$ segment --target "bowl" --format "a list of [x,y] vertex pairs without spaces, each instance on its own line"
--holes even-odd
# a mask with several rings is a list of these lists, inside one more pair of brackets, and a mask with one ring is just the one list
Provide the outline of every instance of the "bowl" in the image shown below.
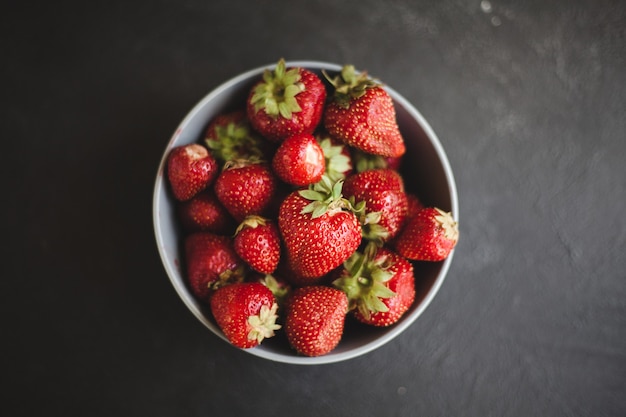
[[[187,285],[184,273],[184,257],[181,248],[182,235],[175,217],[175,204],[169,189],[165,173],[166,159],[171,149],[178,146],[200,141],[209,122],[220,113],[242,107],[253,84],[259,80],[264,70],[276,65],[266,65],[245,72],[225,82],[209,93],[193,107],[176,129],[165,149],[159,165],[154,186],[153,203],[153,221],[157,247],[165,270],[174,288],[191,313],[213,333],[228,343],[226,338],[212,318],[209,307],[196,300]],[[244,351],[261,358],[284,363],[307,365],[325,364],[347,360],[370,352],[392,340],[410,326],[424,311],[436,295],[444,280],[452,260],[452,252],[446,260],[432,263],[414,262],[416,282],[416,296],[414,304],[397,323],[387,328],[376,328],[352,323],[348,319],[342,340],[333,351],[323,356],[309,357],[299,355],[290,348],[282,332],[278,332],[277,336],[263,341],[261,345]],[[452,171],[443,148],[434,131],[416,108],[397,92],[386,85],[386,89],[394,101],[399,127],[404,137],[407,149],[401,169],[407,191],[416,193],[425,205],[438,207],[451,213],[458,222],[458,204],[456,187]],[[332,73],[340,71],[341,65],[316,61],[288,61],[287,66],[306,68],[320,75],[322,70]]]

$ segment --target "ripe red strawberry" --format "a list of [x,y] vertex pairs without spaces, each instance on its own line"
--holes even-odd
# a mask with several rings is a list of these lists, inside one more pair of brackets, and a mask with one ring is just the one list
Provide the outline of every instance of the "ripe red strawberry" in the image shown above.
[[234,248],[237,253],[251,268],[260,273],[269,274],[273,273],[277,268],[280,258],[281,245],[280,242],[280,234],[277,226],[274,222],[259,216],[252,215],[245,218],[243,222],[237,228],[234,239]]
[[277,185],[277,180],[267,163],[254,163],[247,161],[238,161],[233,163],[226,164],[216,181],[214,187],[217,198],[231,215],[240,223],[246,216],[254,214],[261,215],[266,215],[272,201]]
[[167,175],[175,200],[184,201],[191,199],[192,197],[212,184],[218,173],[218,166],[216,161],[209,153],[207,149],[201,145],[197,144],[189,144],[180,146],[172,149],[168,156],[167,163]]
[[407,211],[407,221],[412,218],[416,216],[419,211],[425,207],[421,200],[415,194],[411,193],[407,193],[408,210]]
[[413,267],[405,258],[386,248],[377,249],[370,244],[366,248],[364,253],[357,252],[345,262],[343,272],[339,279],[333,282],[334,286],[346,292],[354,318],[366,324],[381,327],[389,326],[397,322],[412,305],[415,298],[415,288]]
[[294,187],[282,181],[276,180],[276,188],[273,194],[273,196],[267,208],[264,212],[266,214],[262,217],[273,219],[277,219],[279,210],[281,205],[284,200],[294,189]]
[[396,120],[396,114],[393,101],[383,87],[368,77],[366,73],[356,74],[354,67],[349,65],[343,67],[341,73],[333,79],[327,77],[335,89],[333,97],[326,107],[324,113],[324,125],[330,134],[348,144],[365,152],[386,157],[399,157],[405,153],[405,145]]
[[186,271],[191,290],[198,299],[204,302],[208,302],[212,287],[217,286],[218,281],[235,281],[242,277],[244,264],[232,247],[232,240],[228,237],[216,235],[208,232],[197,232],[186,237],[184,243],[185,249]]
[[205,131],[205,142],[212,154],[218,161],[225,162],[242,159],[258,158],[261,159],[265,156],[265,152],[269,152],[267,142],[258,136],[252,129],[247,119],[244,111],[236,111],[222,114],[214,118]]
[[282,278],[286,282],[295,287],[305,286],[309,285],[320,284],[322,280],[322,277],[305,277],[301,276],[299,272],[295,271],[289,258],[289,254],[286,250],[281,255],[281,259],[277,268],[274,274]]
[[[416,216],[419,211],[425,207],[421,200],[414,193],[406,192],[407,205],[407,209],[406,214],[404,221],[400,228],[402,230],[407,224],[410,220]],[[386,241],[386,244],[391,247],[395,247],[395,241],[401,232],[401,230],[394,238]]]
[[311,357],[327,354],[336,347],[342,338],[348,305],[348,299],[344,292],[334,288],[323,286],[309,286],[295,289],[288,300],[287,313],[285,319],[285,330],[290,345],[299,353]]
[[407,198],[404,189],[402,178],[396,171],[389,169],[377,169],[364,171],[350,176],[346,179],[343,188],[343,193],[346,198],[353,197],[356,202],[365,202],[365,215],[361,219],[364,237],[367,239],[383,243],[388,241],[396,236],[405,222],[408,208]]
[[299,276],[309,278],[319,278],[340,265],[356,250],[361,242],[361,227],[356,216],[351,210],[350,203],[341,197],[341,181],[333,184],[325,177],[309,189],[292,192],[284,201],[279,210],[278,223],[291,267]]
[[273,70],[266,70],[262,78],[251,90],[246,105],[247,115],[251,124],[260,134],[271,141],[278,142],[299,133],[313,133],[321,119],[326,98],[326,89],[320,78],[314,73],[303,68],[286,68],[285,61],[281,59]]
[[272,167],[277,176],[284,181],[289,184],[297,186],[305,186],[320,181],[321,178],[325,171],[325,159],[323,151],[319,144],[311,134],[306,133],[303,133],[288,137],[279,146],[272,160]]
[[387,168],[399,171],[402,165],[403,157],[401,156],[397,157],[388,157],[384,160],[386,160]]
[[274,336],[274,331],[280,329],[280,325],[276,324],[278,305],[271,290],[260,282],[240,282],[221,287],[214,292],[210,300],[211,311],[218,325],[231,344],[242,349],[252,348],[260,344],[263,340]]
[[452,215],[438,208],[428,207],[419,211],[417,215],[409,220],[404,228],[398,236],[394,244],[396,249],[399,254],[411,260],[428,261],[440,261],[446,259],[457,243],[459,233],[457,224]]
[[179,220],[183,228],[187,233],[199,231],[206,231],[224,235],[228,235],[232,234],[236,227],[235,221],[219,201],[215,195],[213,189],[209,188],[201,192],[189,200],[179,203],[177,210]]

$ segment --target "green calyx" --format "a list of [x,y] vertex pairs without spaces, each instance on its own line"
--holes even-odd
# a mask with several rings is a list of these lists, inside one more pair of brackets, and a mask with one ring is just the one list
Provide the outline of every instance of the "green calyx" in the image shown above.
[[369,170],[381,169],[385,169],[389,167],[388,160],[384,157],[379,155],[369,154],[355,148],[354,153],[355,169],[357,173],[363,172]]
[[268,274],[259,281],[263,284],[271,291],[276,299],[280,307],[284,306],[287,299],[291,292],[291,288],[289,285],[279,282],[272,274]]
[[365,208],[364,203],[355,205],[353,201],[343,198],[342,192],[343,180],[334,181],[325,174],[319,182],[311,185],[306,189],[298,191],[299,195],[306,199],[312,201],[302,209],[301,214],[305,214],[310,213],[312,218],[317,218],[327,213],[332,214],[342,210],[350,211],[356,214],[362,212]]
[[364,212],[359,218],[362,228],[362,234],[363,238],[371,242],[381,248],[388,239],[390,234],[387,228],[379,224],[381,219],[381,212]]
[[239,266],[234,269],[228,269],[219,274],[218,278],[216,280],[209,283],[208,286],[211,290],[216,290],[223,286],[230,285],[236,283],[243,282],[245,278],[246,274],[246,270],[244,266]]
[[248,125],[244,123],[238,123],[230,122],[229,124],[217,126],[214,131],[216,139],[207,138],[205,142],[214,157],[219,160],[225,162],[237,159],[244,159],[252,157],[262,158],[262,152],[259,147],[260,139],[252,133]]
[[326,175],[333,181],[337,181],[346,178],[344,173],[352,169],[351,160],[348,156],[343,153],[344,147],[343,145],[333,145],[331,139],[327,137],[323,138],[319,137],[317,138],[324,154],[326,167],[325,170]]
[[334,77],[330,77],[324,70],[323,72],[324,76],[335,89],[333,98],[337,104],[344,108],[348,108],[352,99],[358,98],[364,95],[367,89],[379,86],[380,84],[368,76],[366,72],[357,73],[353,65],[344,65],[339,74]]
[[235,236],[244,229],[247,228],[255,228],[261,226],[265,226],[269,220],[265,218],[257,215],[248,215],[238,226],[235,231]]
[[397,294],[385,285],[395,274],[389,271],[391,265],[386,256],[377,257],[377,246],[373,244],[368,244],[362,253],[356,252],[344,262],[345,273],[333,282],[333,286],[345,292],[349,300],[349,310],[357,309],[364,318],[369,319],[372,314],[379,312],[387,312],[388,308],[382,300],[393,297]]
[[298,68],[286,69],[284,59],[281,59],[274,70],[266,70],[263,75],[263,81],[256,86],[251,100],[256,112],[263,110],[271,117],[276,118],[280,116],[286,119],[291,119],[293,114],[302,110],[298,103],[296,96],[306,88],[300,81],[301,76]]
[[224,170],[241,168],[252,165],[257,164],[262,164],[267,162],[262,158],[253,156],[246,158],[242,158],[232,159],[225,162],[222,168]]

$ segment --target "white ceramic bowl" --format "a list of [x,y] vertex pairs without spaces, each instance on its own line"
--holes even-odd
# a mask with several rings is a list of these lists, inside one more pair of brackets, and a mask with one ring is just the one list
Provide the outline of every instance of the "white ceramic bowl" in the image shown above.
[[[187,115],[177,128],[166,147],[159,165],[154,188],[153,203],[153,220],[157,246],[165,269],[177,293],[192,313],[210,330],[225,341],[225,337],[212,319],[208,306],[197,301],[187,286],[184,274],[184,258],[180,248],[182,236],[175,218],[174,203],[164,175],[167,155],[173,147],[200,141],[207,125],[212,118],[224,111],[242,107],[250,89],[266,68],[271,68],[275,65],[268,65],[245,72],[227,81],[205,96]],[[420,113],[404,98],[391,88],[385,86],[395,103],[398,123],[405,139],[407,150],[403,163],[402,172],[407,190],[416,193],[426,205],[435,206],[451,212],[458,221],[458,199],[453,174],[443,148],[434,132]],[[398,323],[388,328],[371,328],[348,321],[342,341],[331,353],[318,357],[303,357],[290,349],[284,335],[265,340],[260,346],[245,351],[256,356],[275,361],[294,364],[323,364],[347,360],[367,353],[388,342],[401,333],[419,317],[433,299],[444,280],[452,259],[452,253],[445,261],[434,263],[415,263],[416,289],[416,299],[414,304]],[[341,69],[340,65],[314,61],[289,61],[287,65],[307,68],[321,75],[322,68],[331,73]]]

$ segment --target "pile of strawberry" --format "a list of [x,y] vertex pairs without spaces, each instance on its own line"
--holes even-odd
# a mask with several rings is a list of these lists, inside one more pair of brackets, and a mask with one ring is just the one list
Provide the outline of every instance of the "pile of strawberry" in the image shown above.
[[282,328],[291,347],[301,355],[316,356],[328,353],[339,344],[348,317],[370,326],[390,326],[399,320],[415,300],[415,280],[412,261],[440,261],[446,258],[458,240],[458,227],[451,215],[435,207],[424,207],[417,196],[407,191],[398,170],[406,146],[397,124],[393,100],[378,82],[346,65],[337,76],[319,76],[304,68],[288,68],[282,59],[273,70],[267,70],[251,90],[247,100],[239,109],[220,114],[210,123],[201,142],[172,148],[167,160],[167,177],[177,205],[177,216],[184,233],[185,274],[192,293],[210,307],[214,319],[229,341],[239,348],[252,348]]

